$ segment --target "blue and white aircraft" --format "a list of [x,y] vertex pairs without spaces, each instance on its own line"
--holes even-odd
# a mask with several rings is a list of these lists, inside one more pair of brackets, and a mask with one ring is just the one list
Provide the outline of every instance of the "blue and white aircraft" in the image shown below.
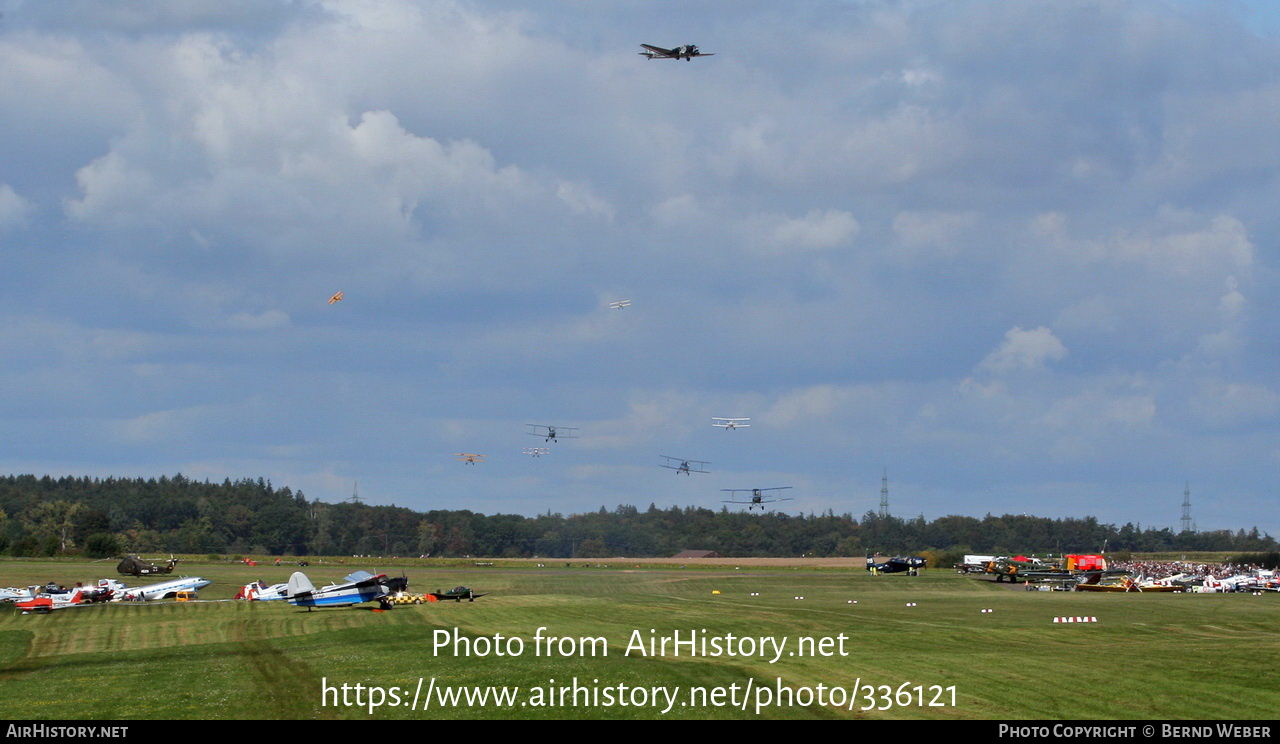
[[404,579],[389,579],[384,573],[376,576],[366,571],[357,571],[345,577],[344,583],[330,585],[317,589],[303,572],[295,572],[290,576],[284,599],[296,606],[303,606],[309,609],[316,607],[341,607],[378,600],[383,609],[390,609],[394,606],[387,597],[394,592],[392,585]]

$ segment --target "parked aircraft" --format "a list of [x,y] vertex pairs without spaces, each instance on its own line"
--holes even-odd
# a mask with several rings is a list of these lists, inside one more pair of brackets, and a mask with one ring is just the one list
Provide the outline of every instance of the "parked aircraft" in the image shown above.
[[32,598],[15,602],[16,607],[26,613],[32,611],[40,613],[46,613],[54,610],[85,606],[96,603],[107,601],[112,595],[111,590],[102,590],[94,588],[77,588],[67,592],[37,594]]
[[160,565],[135,555],[131,555],[121,560],[117,567],[118,573],[126,575],[143,576],[171,573],[176,565],[177,560],[171,557],[166,564]]
[[879,573],[896,573],[903,572],[914,575],[918,569],[927,565],[927,559],[920,557],[909,557],[899,556],[882,560],[877,562],[874,556],[867,556],[867,569]]
[[346,577],[343,583],[333,584],[317,589],[303,572],[295,572],[290,576],[285,597],[290,604],[311,609],[315,607],[342,607],[377,600],[383,609],[389,609],[393,606],[388,597],[397,591],[403,590],[407,585],[407,579],[390,579],[384,574],[374,575],[366,571],[356,571]]
[[458,586],[448,592],[442,591],[429,593],[429,596],[433,598],[432,601],[449,600],[453,600],[459,602],[465,599],[472,602],[477,598],[484,596],[486,594],[478,594],[468,587],[462,586]]
[[751,492],[750,500],[746,501],[741,501],[736,499],[728,500],[722,503],[748,504],[749,511],[757,506],[763,510],[766,504],[775,503],[793,499],[787,498],[782,498],[769,492],[791,489],[792,487],[785,487],[742,489],[722,489],[720,490],[735,493],[740,492]]
[[712,417],[716,423],[712,423],[714,427],[725,428],[726,430],[738,428],[748,428],[752,425],[743,422],[751,421],[749,417],[738,418]]
[[29,600],[35,597],[38,593],[38,587],[31,586],[24,588],[11,587],[0,589],[0,602],[15,602]]
[[282,600],[286,598],[288,583],[280,583],[268,586],[262,581],[256,581],[244,586],[236,598],[252,601],[267,601]]
[[151,585],[126,589],[117,598],[124,601],[151,601],[173,597],[180,591],[197,591],[211,584],[211,581],[198,577],[184,577]]
[[707,461],[689,460],[662,455],[666,462],[662,467],[675,470],[679,473],[688,475],[693,472],[704,473],[708,473],[704,466],[711,464]]
[[684,59],[689,62],[693,57],[704,56],[714,56],[714,53],[701,53],[696,45],[690,44],[679,46],[672,49],[668,49],[646,44],[640,44],[646,51],[638,53],[648,59]]

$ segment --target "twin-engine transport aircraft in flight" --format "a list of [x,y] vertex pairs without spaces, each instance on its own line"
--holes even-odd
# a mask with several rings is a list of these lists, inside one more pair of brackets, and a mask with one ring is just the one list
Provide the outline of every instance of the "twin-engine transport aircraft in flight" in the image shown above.
[[646,44],[640,44],[646,51],[638,53],[648,59],[683,59],[687,61],[699,56],[714,56],[714,53],[701,53],[696,45],[691,44],[679,46],[673,49],[667,49]]

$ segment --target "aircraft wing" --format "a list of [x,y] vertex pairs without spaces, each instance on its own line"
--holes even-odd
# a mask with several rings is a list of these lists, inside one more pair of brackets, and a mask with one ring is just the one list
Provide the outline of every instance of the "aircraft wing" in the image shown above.
[[655,57],[664,57],[669,58],[674,54],[674,50],[654,46],[646,44],[641,44],[642,47],[649,51],[638,53],[646,56]]
[[388,593],[387,582],[387,574],[372,575],[369,571],[357,571],[346,579],[356,585],[352,587],[363,595],[365,589],[374,589],[378,590],[379,595]]

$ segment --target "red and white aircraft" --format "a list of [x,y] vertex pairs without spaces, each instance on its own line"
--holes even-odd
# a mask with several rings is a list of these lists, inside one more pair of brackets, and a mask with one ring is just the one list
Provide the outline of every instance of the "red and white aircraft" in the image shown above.
[[84,606],[109,600],[112,594],[111,589],[83,588],[79,587],[70,591],[46,594],[39,594],[31,599],[17,602],[14,605],[25,613],[32,611],[40,613],[46,613],[53,610]]

